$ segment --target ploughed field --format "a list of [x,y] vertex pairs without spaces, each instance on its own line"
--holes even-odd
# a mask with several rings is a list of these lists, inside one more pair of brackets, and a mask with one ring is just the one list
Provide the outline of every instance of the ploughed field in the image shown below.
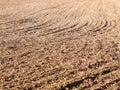
[[0,90],[120,90],[120,0],[43,0],[24,0],[22,1],[18,0],[1,0],[0,5]]

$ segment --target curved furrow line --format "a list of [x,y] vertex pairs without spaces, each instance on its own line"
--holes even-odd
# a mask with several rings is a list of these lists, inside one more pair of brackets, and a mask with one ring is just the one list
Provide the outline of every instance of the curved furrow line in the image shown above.
[[[104,23],[104,19],[102,19],[102,21],[98,19],[98,17],[95,16],[98,16],[96,14],[94,15],[94,12],[93,15],[92,14],[90,14],[87,17],[89,21],[88,27],[86,28],[86,30],[83,30],[83,31],[86,31],[87,30],[87,32],[92,33],[92,32],[89,32],[94,30],[94,31],[98,31],[99,29],[101,29],[105,27],[107,28],[107,22],[109,24],[106,20],[105,23]],[[96,3],[93,3],[93,5],[90,6],[96,6],[97,8],[98,6],[96,6],[97,4]],[[92,28],[91,30],[88,29],[87,28]],[[101,24],[103,22],[104,24]],[[94,4],[96,4],[96,5],[94,5]],[[99,3],[98,3],[99,4]],[[86,33],[86,32],[85,33]]]
[[17,30],[20,26],[21,24],[23,28],[25,26],[22,24],[29,24],[33,22],[33,19],[31,18],[25,18],[27,19],[22,19],[14,21],[14,22],[0,25],[1,27],[1,29],[6,29],[7,31],[13,29],[15,28],[13,27],[17,27]]
[[[39,30],[37,29],[44,29],[40,27],[41,28],[34,26],[36,27],[30,27],[26,29],[30,29],[25,31],[25,32],[34,30],[35,29]],[[17,30],[15,31],[24,30],[27,28],[24,28],[22,29]],[[37,26],[42,26],[43,24],[39,25]],[[14,32],[13,30],[12,34]],[[46,22],[44,23],[46,24]],[[47,27],[46,25],[45,28],[46,27]],[[22,18],[22,20],[23,20],[23,19]],[[18,20],[18,22],[19,22],[19,21]],[[48,23],[49,23],[49,22],[48,21]],[[49,24],[48,26],[49,27]],[[51,26],[52,26],[52,25],[51,24]]]
[[[55,11],[51,14],[56,15],[61,16],[62,14],[66,14],[73,8],[74,4],[78,3],[76,2],[72,3],[71,3],[67,5],[61,6],[63,7],[55,8],[58,10],[53,10]],[[51,11],[51,10],[50,9],[50,11]],[[60,15],[60,14],[61,14],[61,15]]]
[[91,32],[94,32],[92,33],[95,37],[97,34],[103,34],[110,31],[114,28],[116,27],[116,23],[115,22],[107,21],[106,19],[106,25],[105,23],[104,27],[95,29]]
[[[91,18],[91,22],[88,24],[88,29],[87,30],[88,30],[88,32],[91,31],[90,29],[95,29],[98,28],[102,26],[102,21],[97,19],[97,17],[92,17],[91,15],[90,19],[88,19],[90,21]],[[89,28],[91,28],[89,29]]]
[[85,1],[83,5],[82,3],[82,6],[78,8],[82,8],[81,9],[78,14],[78,17],[82,19],[83,20],[87,20],[86,17],[86,9],[84,7],[85,2],[86,3]]
[[14,21],[4,22],[6,23],[1,23],[0,26],[4,24],[7,24],[15,22],[17,20],[12,20]]
[[[93,32],[95,32],[96,35],[96,32],[103,31],[103,30],[106,30],[109,29],[109,28],[112,29],[112,26],[111,23],[113,23],[111,21],[108,21],[108,19],[106,19],[106,24],[104,24],[105,26],[102,27],[100,28],[97,27],[97,28],[93,28]],[[103,18],[103,21],[105,18]],[[115,27],[114,25],[113,27]],[[98,20],[96,19],[96,20]],[[99,8],[99,7],[98,7]],[[98,16],[99,16],[99,15]],[[111,27],[111,28],[110,27]],[[91,31],[91,30],[90,30]]]
[[100,31],[100,35],[101,34],[108,32],[112,30],[115,30],[113,29],[117,26],[116,23],[117,22],[109,21],[109,25],[105,28],[104,28]]
[[89,30],[87,31],[91,33],[95,31],[100,30],[105,27],[107,26],[107,21],[103,19],[100,23],[98,27],[97,25],[96,27]]
[[[23,30],[26,29],[38,28],[37,27],[39,28],[40,27],[46,26],[45,25],[50,23],[50,20],[49,20],[45,22],[40,24],[40,25],[31,26],[24,28],[18,29],[11,32],[15,33],[13,32]],[[19,23],[13,23],[17,25]],[[10,31],[12,29],[11,27]],[[21,19],[24,20],[26,19]],[[7,29],[6,27],[5,29]],[[19,26],[18,25],[18,27],[19,27]]]
[[95,29],[93,29],[93,33],[94,31],[95,33],[99,31],[105,30],[111,26],[111,22],[107,20],[104,21],[106,22],[103,27]]
[[[57,10],[61,8],[63,9],[63,8],[68,6],[72,3],[74,3],[71,1],[67,2],[66,2],[59,5],[47,8],[40,10],[37,11],[32,13],[29,15],[30,17],[36,15],[34,14],[39,14],[40,12],[44,13],[42,12],[47,11],[49,10],[49,11],[53,10]],[[77,1],[74,2],[75,4],[76,2]]]
[[45,36],[53,34],[57,34],[65,31],[71,29],[75,28],[77,25],[77,24],[74,25],[60,29],[55,28],[57,29],[49,29],[53,31],[51,33],[50,31],[44,34],[38,35],[41,36]]
[[[85,4],[87,4],[88,0],[84,0],[84,2],[83,3],[79,3],[79,1],[76,4],[74,4],[74,7],[76,7],[75,9],[73,8],[73,10],[72,9],[71,10],[69,10],[69,12],[67,14],[69,20],[70,18],[74,20],[73,22],[75,21],[75,23],[78,23],[81,24],[81,23],[85,23],[87,21],[85,17],[85,14],[86,12],[85,12],[85,9],[84,6]],[[76,12],[77,11],[77,12]],[[79,22],[80,22],[80,23]]]
[[[78,29],[75,29],[77,30],[73,33],[75,33],[75,37],[79,37],[87,35],[89,35],[93,29],[94,28],[100,28],[102,25],[102,21],[98,22],[97,23],[94,19],[93,20],[92,18],[88,20],[91,21],[87,23],[84,25],[86,26]],[[94,21],[96,22],[94,23],[93,24]],[[90,29],[91,29],[91,30],[90,31]]]
[[[25,19],[28,18],[32,16],[34,17],[35,14],[39,13],[39,14],[44,11],[48,10],[59,9],[59,7],[62,7],[67,5],[65,4],[70,4],[74,2],[70,1],[68,2],[67,2],[60,4],[56,6],[50,7],[40,10],[34,12],[30,12],[32,13],[28,15],[30,16],[25,16],[21,19]],[[17,21],[19,21],[15,19],[15,20],[10,21],[2,23],[0,23],[0,25],[5,24],[12,23]]]
[[[71,29],[72,32],[72,28],[74,32],[74,28],[72,26],[66,27],[66,28],[63,28],[63,26],[62,27],[63,29],[59,29],[59,27],[56,28],[52,28],[52,29],[48,30],[48,32],[52,30],[55,30],[53,33],[55,33],[55,34],[60,31],[61,32],[61,31],[67,31],[67,29],[70,31],[69,28]],[[83,27],[86,23],[84,25],[81,25],[79,28]],[[78,27],[77,22],[75,26],[77,26],[76,28]],[[49,33],[45,35],[52,34],[52,33]],[[56,30],[58,28],[58,30]],[[75,16],[73,18],[75,17]],[[45,30],[45,31],[47,31]],[[75,21],[76,22],[76,21]],[[74,26],[74,25],[73,25]],[[60,27],[61,28],[61,27]]]
[[[75,33],[82,29],[83,27],[87,26],[87,21],[86,23],[82,25],[79,27],[72,29],[65,30],[57,33],[51,34],[50,35],[52,35],[52,37],[49,37],[51,42],[53,42],[53,38],[55,42],[59,42],[63,41],[76,39],[80,39],[80,37],[78,37],[78,36],[73,33]],[[41,36],[37,35],[39,36],[37,37],[43,37]],[[56,38],[56,36],[58,37],[60,38]],[[50,34],[46,35],[48,36]],[[53,35],[54,35],[55,36],[53,36]],[[75,35],[75,36],[74,37],[74,35]],[[64,36],[64,37],[63,38],[63,36]],[[72,37],[72,38],[71,39],[71,37]]]
[[[73,18],[75,17],[76,18],[76,14],[74,17],[74,13],[71,14],[67,16],[64,17],[70,18],[68,17]],[[53,32],[56,33],[58,31]],[[65,31],[67,31],[66,29]],[[71,16],[70,17],[70,15],[71,15]],[[72,29],[72,28],[71,27],[71,29]],[[60,31],[61,31],[61,30],[60,29]],[[52,34],[52,33],[51,32],[51,34]]]
[[[100,22],[95,20],[97,20],[97,17],[96,18],[91,15],[90,15],[89,14],[87,15],[87,11],[86,8],[85,9],[83,9],[82,15],[80,15],[82,18],[86,19],[88,21],[88,24],[85,27],[84,26],[82,30],[80,29],[76,31],[79,31],[80,30],[81,32],[78,33],[78,34],[81,34],[85,32],[88,32],[87,30],[88,30],[87,28],[93,28],[93,27],[98,27],[97,24],[99,24]],[[97,6],[96,6],[97,7]],[[76,33],[77,33],[77,32]]]
[[49,20],[39,25],[34,26],[21,29],[17,30],[16,30],[13,32],[19,31],[25,33],[23,32],[28,32],[33,31],[33,32],[37,30],[41,30],[51,26],[57,23],[55,22],[51,23],[52,20]]
[[81,36],[88,35],[94,34],[93,33],[93,31],[96,30],[100,30],[105,27],[107,26],[107,22],[108,21],[104,20],[102,22],[101,21],[99,25],[98,23],[98,26],[93,27],[95,28],[89,29],[85,32],[81,34]]
[[[25,29],[28,29],[28,31],[31,31],[35,29],[42,29],[42,28],[50,27],[50,26],[53,26],[55,24],[56,25],[56,23],[58,23],[57,20],[56,21],[54,21],[54,23],[53,23],[53,20],[49,20],[45,22],[40,24],[40,25],[33,26],[31,27],[31,26],[26,28],[22,28],[22,29],[15,30],[15,31],[25,30]],[[16,24],[18,24],[19,27],[19,24],[27,22],[28,20],[27,19],[21,19],[21,20],[16,21]],[[39,20],[41,21],[40,18],[38,18],[37,23],[39,23],[38,19]],[[44,19],[42,16],[41,19]],[[51,24],[52,22],[53,24]],[[25,32],[27,32],[27,30]],[[14,33],[14,31],[12,33]],[[14,24],[15,22],[13,23]],[[23,27],[23,25],[22,26]],[[56,13],[56,12],[55,12]],[[54,19],[54,18],[53,18]],[[28,22],[29,23],[29,22]],[[48,24],[48,25],[47,25]],[[51,24],[51,25],[50,24]],[[53,27],[52,28],[53,28]]]
[[[74,25],[70,25],[72,26],[67,27],[68,24],[64,24],[63,26],[53,28],[52,25],[47,26],[43,27],[40,27],[39,29],[39,27],[31,29],[27,28],[29,29],[23,31],[23,35],[25,33],[29,33],[30,31],[33,32],[35,31],[40,32],[38,33],[42,35],[44,33],[48,33],[48,34],[53,32],[57,32],[58,30],[58,32],[66,29],[67,30],[68,29],[76,26],[76,24]],[[55,23],[54,22],[54,24],[55,24]],[[61,27],[62,27],[62,28],[61,29]]]
[[[52,32],[50,33],[55,32],[59,31],[58,32],[63,30],[61,29],[65,30],[64,29],[68,30],[66,29],[71,28],[77,26],[77,23],[69,24],[72,22],[68,21],[67,22],[67,18],[66,21],[62,26],[61,22],[63,21],[58,21],[57,24],[53,25],[49,26],[51,27],[45,28],[46,29],[42,32],[46,32],[47,34],[47,32],[49,33]],[[38,32],[39,32],[39,31],[38,30]]]
[[112,31],[111,30],[116,28],[117,26],[117,24],[115,20],[113,21],[109,21],[111,22],[111,26],[108,28],[107,28],[106,32]]
[[[92,21],[91,18],[88,17],[86,17],[88,14],[87,14],[87,10],[85,10],[89,8],[89,5],[86,5],[86,4],[88,4],[88,1],[84,2],[84,4],[82,4],[82,6],[78,7],[78,9],[81,8],[81,13],[80,13],[79,17],[82,17],[83,19],[88,20],[90,19],[91,21],[88,21],[91,22]],[[87,6],[85,7],[85,5]],[[78,11],[80,11],[78,10]],[[88,19],[89,18],[89,19]]]
[[[62,9],[54,10],[49,11],[51,12],[47,11],[43,13],[42,12],[40,16],[38,13],[38,16],[34,16],[34,18],[38,19],[36,20],[38,24],[40,20],[41,23],[41,21],[45,22],[43,21],[50,18],[51,19],[52,19],[52,20],[57,22],[56,25],[58,23],[58,19],[57,16],[61,14],[63,13],[61,12],[65,12],[68,8],[64,8],[61,10]],[[69,9],[71,8],[70,6]],[[44,14],[45,14],[45,15],[44,16]],[[52,15],[52,18],[51,17]],[[52,22],[53,21],[51,21],[51,22]]]
[[11,29],[15,27],[16,26],[15,22],[13,22],[9,23],[0,25],[0,31],[2,31],[4,29]]
[[[54,31],[50,33],[40,35],[38,36],[42,36],[55,35],[59,36],[62,35],[63,37],[63,33],[65,36],[65,34],[69,35],[68,34],[74,32],[79,29],[84,27],[84,25],[85,27],[87,23],[86,23],[83,25],[78,27],[74,27],[79,25],[76,24],[74,25],[66,28],[60,29],[56,31]],[[70,33],[68,33],[68,32],[69,32]]]
[[[104,27],[105,29],[107,25],[107,21],[106,20],[102,20],[99,25],[100,26],[97,26],[87,31],[90,32],[87,34],[91,35],[94,34],[95,31],[101,31]],[[96,33],[95,32],[95,34],[96,34]]]
[[[28,22],[28,19],[25,18],[20,20],[10,21],[11,22],[3,23],[3,24],[0,24],[0,26],[4,25],[4,24],[12,24],[13,23],[14,26],[16,24],[17,26],[19,26],[19,24],[21,24],[21,23],[30,23]],[[44,15],[44,14],[41,14],[43,17],[41,17],[41,20],[40,20],[40,17],[37,18],[37,17],[34,16],[34,20],[36,18],[37,19],[37,23],[46,17],[45,16],[48,16],[49,14],[46,14]],[[43,25],[43,23],[40,24]],[[45,24],[46,22],[44,22]],[[32,18],[32,17],[29,17]],[[47,23],[50,24],[50,23]],[[6,27],[5,28],[7,29]],[[39,16],[41,16],[39,15]],[[23,28],[23,29],[25,29]],[[51,15],[50,15],[51,16]],[[38,20],[39,20],[39,21]],[[34,23],[33,23],[34,24]],[[18,25],[17,24],[18,24]],[[23,25],[22,25],[23,26]],[[8,26],[7,27],[8,27]]]
[[[70,28],[71,30],[68,29],[67,31],[67,27],[66,30],[64,29],[64,31],[66,32],[66,34],[68,34],[67,32],[75,32],[75,30],[81,29],[83,27],[87,25],[87,22],[86,21],[84,25],[81,25],[80,27],[74,29],[74,28]],[[53,32],[55,35],[57,33],[60,31],[60,32],[63,31],[63,30],[55,31],[55,32]],[[72,15],[72,18],[76,17],[76,15],[73,17],[74,14]],[[53,33],[49,33],[45,35],[48,35]],[[84,10],[83,11],[84,12]],[[83,13],[82,14],[83,14]],[[71,17],[70,17],[71,18]],[[84,18],[85,19],[85,18]],[[72,29],[73,29],[73,30]],[[64,32],[63,32],[64,33]]]
[[[87,4],[88,8],[86,12],[86,14],[88,18],[87,20],[91,23],[88,24],[88,26],[96,27],[97,23],[101,22],[100,21],[99,18],[98,18],[96,13],[94,12],[90,12],[90,9],[93,9],[94,11],[98,11],[97,10],[99,6],[99,2],[98,4],[99,1],[96,2],[97,1],[92,2],[90,6],[88,5]],[[93,7],[94,5],[94,8]]]
[[[8,32],[6,34],[10,33],[8,34],[12,33],[11,34],[18,32],[16,33],[26,32],[33,31],[33,32],[37,30],[44,30],[44,29],[53,25],[57,23],[55,22],[51,23],[51,20],[49,20],[45,22],[38,25],[36,25],[24,28],[18,29],[13,29],[12,32],[10,28],[10,30],[5,30],[4,32]],[[4,34],[5,34],[6,33],[4,33]]]
[[97,20],[97,18],[90,15],[88,15],[87,18],[88,22],[89,20],[88,27],[89,27],[93,28],[99,25],[100,21]]
[[[55,42],[56,40],[58,41],[61,41],[61,39],[63,40],[64,39],[66,38],[66,39],[69,38],[70,40],[71,36],[69,36],[69,34],[73,35],[75,33],[76,34],[77,31],[77,34],[80,34],[80,32],[78,33],[78,31],[81,31],[83,27],[84,28],[84,27],[88,26],[88,22],[84,21],[83,25],[80,26],[78,23],[77,27],[73,28],[67,30],[67,29],[58,33],[56,31],[55,34],[53,34],[54,36],[59,36],[60,37],[61,36],[62,37],[64,33],[64,35],[68,35],[68,36],[60,39],[60,38],[57,40],[57,38],[55,38]],[[77,37],[77,35],[75,37]],[[48,35],[50,35],[48,34]],[[51,34],[52,34],[52,33]],[[69,36],[69,37],[68,37]],[[70,38],[69,37],[70,37]],[[73,37],[72,38],[73,38]]]
[[[56,18],[58,15],[63,14],[63,12],[69,11],[73,7],[70,5],[69,4],[71,4],[70,2],[68,5],[65,4],[65,5],[63,5],[61,7],[57,7],[55,9],[48,10],[47,9],[44,12],[38,12],[38,15],[33,15],[32,17],[29,18],[36,18],[37,19],[37,24],[39,21],[43,21],[44,22],[45,19],[51,18],[51,19],[56,20],[57,21],[57,18]],[[52,19],[51,16],[52,16]],[[75,3],[75,2],[74,2]],[[68,5],[69,5],[69,6]]]

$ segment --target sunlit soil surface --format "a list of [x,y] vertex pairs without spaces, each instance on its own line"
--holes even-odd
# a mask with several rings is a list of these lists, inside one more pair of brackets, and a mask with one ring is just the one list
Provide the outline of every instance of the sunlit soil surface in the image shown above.
[[0,90],[107,90],[120,90],[120,0],[43,0],[1,0],[0,3]]

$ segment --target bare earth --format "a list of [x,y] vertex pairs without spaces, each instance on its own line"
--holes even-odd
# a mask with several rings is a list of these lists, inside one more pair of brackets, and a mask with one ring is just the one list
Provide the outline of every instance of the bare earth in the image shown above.
[[120,0],[0,0],[0,90],[120,90]]

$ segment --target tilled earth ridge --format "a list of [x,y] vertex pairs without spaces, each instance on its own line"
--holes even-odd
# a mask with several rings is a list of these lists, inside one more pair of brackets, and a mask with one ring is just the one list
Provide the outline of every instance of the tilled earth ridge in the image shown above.
[[[48,8],[46,5],[43,7],[39,7],[40,2],[36,3],[36,8],[30,8],[28,13],[26,8],[25,10],[24,17],[20,14],[16,12],[16,17],[11,17],[13,13],[11,11],[11,15],[5,16],[1,15],[0,19],[0,89],[3,90],[120,90],[120,22],[120,0],[79,0],[69,1],[65,0],[67,1],[62,1],[61,0],[62,4],[50,5]],[[23,4],[20,7],[22,8]]]

